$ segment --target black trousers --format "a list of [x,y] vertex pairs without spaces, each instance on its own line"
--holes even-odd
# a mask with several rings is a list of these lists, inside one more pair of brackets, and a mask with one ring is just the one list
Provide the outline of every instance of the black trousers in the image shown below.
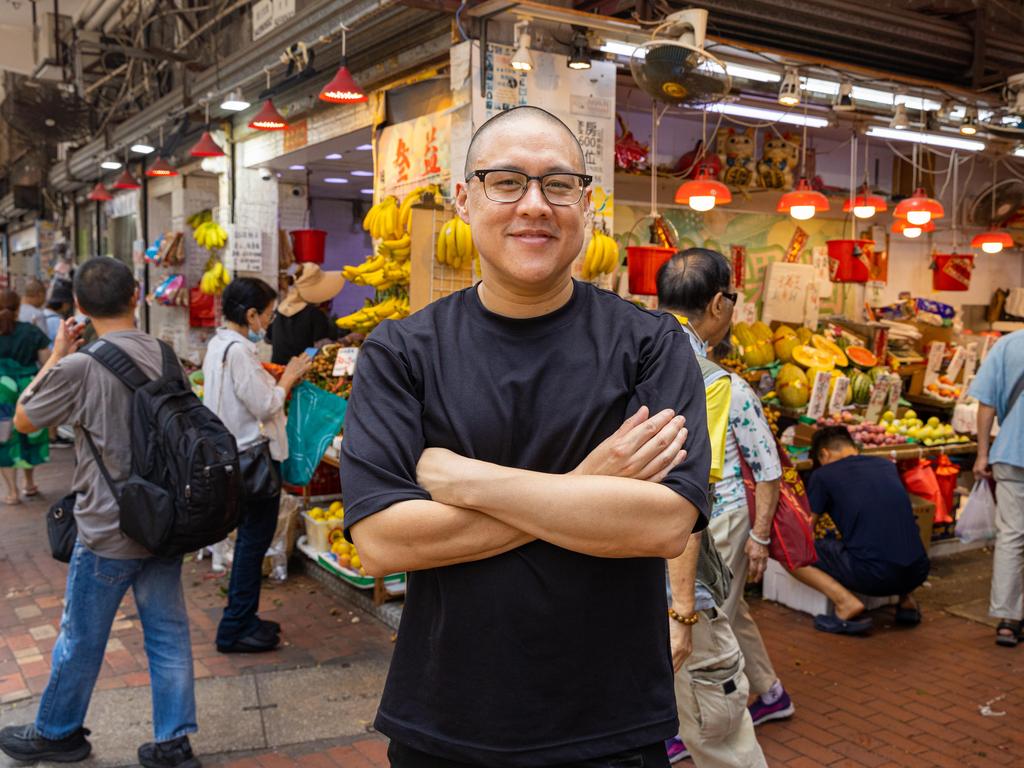
[[[663,741],[656,744],[631,751],[605,757],[558,765],[550,768],[668,768],[669,764],[665,747]],[[387,751],[391,768],[493,768],[490,766],[478,765],[455,761],[427,754],[392,740]]]

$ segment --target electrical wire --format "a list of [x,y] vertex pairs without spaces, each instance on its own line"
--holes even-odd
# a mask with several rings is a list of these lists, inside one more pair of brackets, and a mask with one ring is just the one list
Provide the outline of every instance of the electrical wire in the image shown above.
[[467,4],[467,0],[462,0],[460,5],[455,14],[455,23],[459,33],[461,36],[463,41],[470,39],[463,27],[461,21],[461,15]]

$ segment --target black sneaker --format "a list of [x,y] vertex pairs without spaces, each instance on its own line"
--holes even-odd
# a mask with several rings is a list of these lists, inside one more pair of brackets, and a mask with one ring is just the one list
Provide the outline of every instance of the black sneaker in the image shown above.
[[186,735],[166,742],[152,742],[144,744],[138,748],[138,757],[140,764],[146,768],[201,768],[201,763],[193,754],[188,736]]
[[7,727],[0,730],[0,751],[15,760],[26,762],[41,761],[62,762],[78,762],[86,759],[91,754],[91,744],[85,737],[91,733],[87,728],[80,728],[72,734],[62,739],[56,740],[47,739],[40,735],[32,724]]
[[49,442],[49,446],[52,448],[70,448],[74,446],[74,441],[59,436]]

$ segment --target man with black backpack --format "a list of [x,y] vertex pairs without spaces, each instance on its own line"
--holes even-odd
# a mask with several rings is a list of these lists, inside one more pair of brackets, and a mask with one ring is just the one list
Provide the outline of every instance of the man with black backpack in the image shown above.
[[[79,311],[90,319],[102,345],[117,348],[109,355],[80,351],[83,326],[70,319],[60,325],[51,357],[19,399],[14,426],[24,433],[61,423],[74,423],[76,463],[72,484],[77,538],[71,554],[61,631],[54,647],[51,674],[33,724],[0,730],[0,750],[16,760],[70,762],[82,761],[92,752],[83,723],[114,618],[128,588],[132,588],[145,639],[151,681],[155,741],[142,745],[137,753],[142,766],[199,768],[187,735],[197,730],[189,623],[181,583],[181,556],[160,557],[124,533],[126,489],[142,482],[139,457],[133,457],[131,435],[143,406],[155,401],[154,393],[184,414],[195,405],[186,399],[187,384],[177,360],[169,359],[162,343],[134,327],[138,292],[130,267],[110,257],[89,259],[75,274],[74,295]],[[166,490],[165,509],[144,509],[153,520],[170,511],[165,521],[171,534],[181,531],[181,513],[188,510],[169,478],[166,483],[149,473],[153,494]],[[124,381],[137,367],[152,383],[146,384],[148,399]],[[106,366],[125,358],[131,359],[117,375]],[[159,548],[164,555],[174,551],[171,546]],[[219,477],[211,464],[206,474]]]

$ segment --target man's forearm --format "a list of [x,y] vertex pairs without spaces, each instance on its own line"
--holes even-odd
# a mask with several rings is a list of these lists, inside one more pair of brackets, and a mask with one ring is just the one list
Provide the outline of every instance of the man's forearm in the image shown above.
[[22,399],[32,392],[49,370],[53,368],[60,359],[56,354],[51,354],[28,386],[21,393],[16,404],[13,426],[18,431],[25,434],[30,434],[50,425],[36,425],[29,419],[21,404]]
[[763,540],[770,538],[772,524],[779,499],[781,480],[777,479],[772,481],[756,482],[755,487],[755,520],[752,528],[754,535]]
[[669,581],[672,594],[672,608],[682,615],[688,616],[694,612],[695,606],[695,592],[696,570],[700,552],[701,533],[694,533],[689,538],[682,554],[675,558],[668,560]]
[[398,503],[355,524],[351,532],[365,569],[372,575],[379,576],[397,572],[429,569],[485,559],[516,548],[531,541],[532,537],[494,518],[473,510],[459,508],[428,500],[412,500]]
[[698,514],[696,506],[662,484],[632,479],[594,475],[557,475],[503,467],[485,462],[466,459],[459,475],[439,489],[431,488],[432,496],[437,500],[486,513],[537,538],[576,552],[602,557],[676,557],[682,552]]
[[980,402],[977,417],[977,433],[978,455],[988,457],[991,441],[991,434],[995,419],[996,412],[993,407]]

